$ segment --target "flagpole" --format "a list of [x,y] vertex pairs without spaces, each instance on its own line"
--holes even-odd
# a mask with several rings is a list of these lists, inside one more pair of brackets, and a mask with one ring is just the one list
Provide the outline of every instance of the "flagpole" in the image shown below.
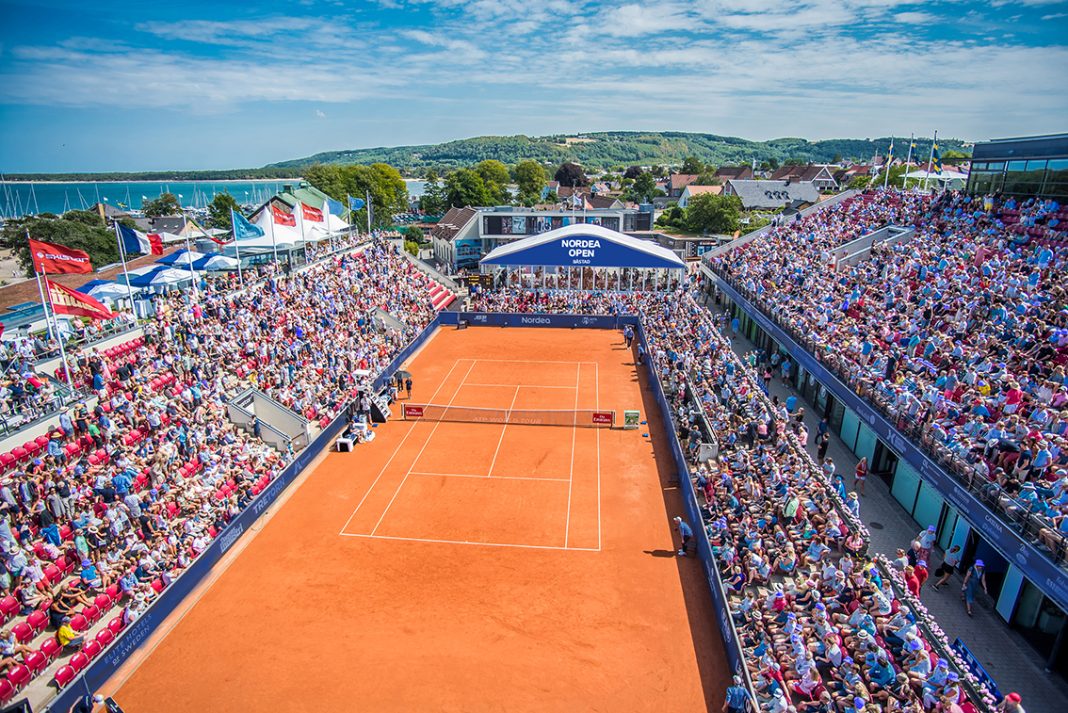
[[[55,339],[56,337],[53,331],[52,325],[48,318],[48,313],[47,308],[45,305],[45,296],[40,274],[36,268],[36,263],[33,259],[31,254],[31,263],[34,264],[34,270],[40,297],[45,316],[47,332],[50,339]],[[25,231],[28,242],[31,238],[27,227]]]
[[[52,313],[52,317],[55,322],[55,330],[60,351],[61,359],[66,380],[73,397],[75,393],[71,374],[67,360],[63,336],[60,332],[58,322],[52,301],[51,294],[51,289],[47,289],[47,298],[48,308],[46,308],[46,316],[49,309]],[[44,278],[44,281],[47,286],[47,275],[42,262],[42,268],[41,273]]]
[[905,167],[905,172],[903,175],[903,190],[907,190],[907,174],[908,174],[911,161],[912,150],[914,146],[914,133],[911,133],[909,147]]
[[278,266],[278,258],[275,231],[274,209],[272,204],[268,200],[267,207],[268,215],[271,231],[273,254],[273,259],[275,263],[275,269],[277,272]]
[[193,268],[193,261],[191,256],[190,239],[189,241],[188,230],[185,239],[187,254],[187,261],[190,273],[194,277],[192,278],[194,301],[199,300],[199,293],[197,283],[196,274]]
[[924,180],[924,191],[927,191],[930,172],[931,170],[931,165],[933,161],[933,155],[935,146],[937,142],[937,131],[935,131],[934,136],[932,142],[928,165],[926,173]]
[[124,247],[119,228],[119,224],[117,220],[113,222],[113,227],[115,232],[120,254],[124,275],[127,281],[128,293],[128,297],[130,302],[131,312],[134,312],[133,305],[133,297],[132,286],[129,275]]
[[894,139],[892,136],[888,154],[885,164],[884,185],[884,192],[888,185],[888,181],[890,168],[893,156]]
[[244,288],[243,277],[241,266],[241,261],[239,249],[239,242],[237,233],[235,213],[231,207],[231,216],[232,230],[234,238],[234,242],[236,257],[238,264],[239,285],[242,289]]
[[372,228],[372,222],[371,213],[372,209],[371,196],[368,189],[366,192],[367,204],[366,202],[367,215],[367,219],[368,237],[371,238]]
[[297,211],[302,241],[305,260],[305,264],[308,264],[307,241],[303,217],[304,205],[301,201],[298,200]]

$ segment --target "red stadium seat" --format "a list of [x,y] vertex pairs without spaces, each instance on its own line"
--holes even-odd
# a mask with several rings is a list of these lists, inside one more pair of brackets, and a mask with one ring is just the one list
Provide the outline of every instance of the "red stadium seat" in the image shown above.
[[102,651],[102,647],[96,639],[89,639],[86,643],[83,649],[84,654],[90,659],[94,658]]
[[16,665],[9,670],[8,675],[8,679],[17,691],[25,687],[32,677],[32,673],[28,667],[24,665]]
[[65,542],[70,541],[73,537],[73,529],[69,525],[65,524],[59,528],[59,532],[61,539]]
[[89,628],[89,622],[85,616],[79,613],[74,615],[71,619],[70,625],[75,631],[82,632]]
[[70,683],[77,676],[77,672],[71,665],[63,665],[56,673],[54,677],[54,681],[58,688],[61,689]]
[[96,635],[96,640],[102,648],[105,648],[115,640],[115,635],[108,628],[104,628]]
[[25,665],[30,669],[31,673],[35,676],[46,668],[49,664],[49,660],[44,654],[39,651],[35,651],[25,656]]
[[46,580],[51,586],[63,579],[64,575],[62,570],[56,564],[52,563],[46,566],[43,571]]
[[25,460],[29,458],[30,454],[23,446],[19,446],[12,449],[11,454],[18,460]]
[[34,630],[35,634],[44,630],[49,625],[49,617],[45,610],[36,610],[27,617],[26,623]]
[[89,657],[83,652],[77,652],[70,660],[70,665],[76,673],[79,673],[87,667],[89,663]]
[[162,592],[165,588],[165,585],[161,579],[157,578],[151,582],[151,588],[158,594]]
[[15,625],[12,629],[17,641],[22,644],[25,644],[31,641],[36,635],[36,633],[30,625],[23,621]]
[[103,593],[96,596],[94,600],[94,605],[100,612],[104,612],[110,609],[113,604],[112,600],[109,594]]
[[107,627],[114,635],[118,635],[126,626],[123,620],[121,615],[108,622]]
[[9,596],[0,599],[0,613],[2,613],[5,618],[9,618],[20,611],[21,607],[17,599],[13,596]]
[[46,447],[50,439],[47,435],[41,435],[36,438],[35,441],[40,448],[42,449]]
[[48,638],[43,643],[40,651],[48,660],[50,662],[54,661],[62,651],[62,647],[55,638]]
[[113,584],[106,588],[106,593],[109,598],[113,604],[118,602],[121,598],[122,594],[120,586],[116,584]]
[[5,678],[0,679],[0,703],[8,703],[16,692],[14,685],[7,679]]
[[36,441],[29,441],[23,444],[23,448],[32,456],[36,455],[41,449],[42,451],[42,446],[38,445]]
[[89,623],[90,626],[99,620],[101,616],[101,611],[94,605],[89,605],[82,608],[81,613]]

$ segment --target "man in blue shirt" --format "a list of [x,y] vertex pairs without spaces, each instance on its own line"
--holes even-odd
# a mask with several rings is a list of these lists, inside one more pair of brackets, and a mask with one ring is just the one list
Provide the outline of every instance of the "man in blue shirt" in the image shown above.
[[750,698],[750,694],[742,685],[742,681],[740,676],[733,676],[733,684],[727,688],[723,709],[724,713],[743,713],[748,710]]
[[681,540],[681,546],[677,553],[681,557],[685,557],[690,541],[693,536],[693,531],[689,524],[680,516],[675,516],[674,521],[679,532]]

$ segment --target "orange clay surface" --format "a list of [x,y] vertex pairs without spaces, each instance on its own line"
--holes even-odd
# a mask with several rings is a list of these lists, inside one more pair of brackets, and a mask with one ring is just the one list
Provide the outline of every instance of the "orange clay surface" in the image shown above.
[[[180,711],[719,711],[729,675],[700,563],[675,557],[671,517],[682,511],[661,423],[630,430],[395,420],[376,429],[377,438],[350,454],[330,453],[242,550],[164,637],[154,641],[107,686],[128,713]],[[643,420],[655,403],[618,331],[472,328],[441,330],[409,364],[414,380],[412,402],[505,408],[601,409],[641,409]]]

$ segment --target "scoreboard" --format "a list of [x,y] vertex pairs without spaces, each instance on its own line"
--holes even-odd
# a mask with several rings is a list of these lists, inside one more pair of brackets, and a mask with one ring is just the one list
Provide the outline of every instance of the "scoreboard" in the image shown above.
[[480,274],[476,275],[469,275],[462,277],[463,284],[469,288],[479,288],[483,290],[490,290],[494,288],[495,284],[494,276],[490,274]]

